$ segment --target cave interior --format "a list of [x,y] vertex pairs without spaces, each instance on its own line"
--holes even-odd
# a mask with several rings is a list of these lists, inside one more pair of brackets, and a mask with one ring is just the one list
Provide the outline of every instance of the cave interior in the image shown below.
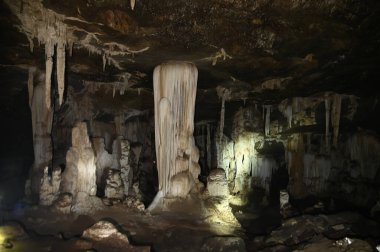
[[351,0],[190,0],[65,0],[1,0],[0,5],[0,110],[1,133],[0,156],[0,251],[314,251],[380,251],[380,92],[376,83],[380,83],[380,2],[376,0],[359,1]]

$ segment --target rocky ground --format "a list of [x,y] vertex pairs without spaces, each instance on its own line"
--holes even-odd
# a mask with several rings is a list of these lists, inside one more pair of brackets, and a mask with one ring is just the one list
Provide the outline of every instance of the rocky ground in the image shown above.
[[355,211],[344,211],[330,212],[320,204],[301,209],[289,205],[280,212],[279,206],[254,204],[243,208],[234,208],[234,214],[241,224],[241,228],[232,223],[227,223],[198,212],[204,208],[203,204],[194,205],[194,201],[185,201],[175,206],[176,211],[151,213],[133,208],[129,208],[122,204],[107,207],[103,210],[90,215],[59,214],[45,207],[28,207],[20,208],[12,212],[3,212],[0,233],[3,245],[0,247],[0,251],[376,251],[376,246],[380,245],[380,233],[379,222],[365,215]]

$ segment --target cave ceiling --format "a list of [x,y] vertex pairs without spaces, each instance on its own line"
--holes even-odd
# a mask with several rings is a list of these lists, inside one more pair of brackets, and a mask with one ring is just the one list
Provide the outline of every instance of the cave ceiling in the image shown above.
[[11,96],[26,90],[27,70],[31,65],[44,72],[45,64],[45,49],[39,38],[33,35],[33,24],[50,21],[56,19],[70,30],[70,38],[65,50],[73,52],[66,55],[66,85],[80,91],[83,81],[110,83],[117,81],[127,72],[130,84],[124,96],[112,98],[112,94],[94,94],[98,107],[105,107],[112,102],[133,109],[151,109],[153,105],[152,74],[155,66],[166,60],[182,60],[194,62],[199,70],[197,106],[205,109],[198,110],[197,115],[200,120],[217,116],[214,112],[221,106],[216,89],[219,85],[232,91],[230,104],[248,101],[264,103],[276,103],[287,97],[309,95],[320,92],[331,91],[362,96],[372,92],[379,80],[380,60],[380,1],[328,0],[311,1],[295,0],[259,0],[255,1],[235,0],[195,0],[191,1],[175,0],[136,0],[132,11],[131,1],[109,0],[94,0],[38,1],[3,0],[1,4],[1,40],[0,51],[2,103],[6,101],[5,96]]

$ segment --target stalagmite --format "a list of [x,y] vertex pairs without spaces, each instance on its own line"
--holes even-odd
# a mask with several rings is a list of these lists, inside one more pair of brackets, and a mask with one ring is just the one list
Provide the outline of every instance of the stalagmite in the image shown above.
[[154,71],[154,92],[155,114],[155,134],[159,189],[163,193],[158,193],[157,197],[161,196],[184,197],[189,193],[193,184],[193,177],[191,173],[192,163],[196,161],[191,158],[196,147],[195,146],[193,137],[194,125],[194,116],[198,71],[194,64],[186,62],[167,62],[156,67]]
[[325,128],[325,139],[326,151],[329,152],[330,145],[329,144],[329,131],[330,109],[330,99],[328,95],[329,94],[325,94],[325,119],[326,123]]
[[61,180],[61,169],[57,168],[52,171],[52,173],[51,177],[49,176],[48,171],[48,167],[45,167],[43,176],[41,180],[41,184],[39,198],[39,204],[45,206],[49,206],[57,199],[59,195],[59,191]]
[[45,71],[45,106],[48,108],[52,107],[51,106],[51,82],[53,66],[53,65],[54,45],[52,41],[48,41],[45,45]]
[[336,149],[338,144],[339,128],[340,123],[341,107],[341,103],[342,99],[341,95],[337,94],[334,94],[333,99],[331,114],[331,121],[333,129],[333,145]]
[[56,61],[57,75],[58,89],[59,101],[59,105],[61,105],[63,101],[64,90],[65,84],[65,45],[63,41],[59,40],[57,46],[57,57]]
[[91,196],[96,194],[96,172],[95,157],[93,149],[87,131],[87,126],[85,122],[81,122],[74,127],[72,131],[72,146],[68,151],[66,157],[66,167],[64,171],[63,176],[61,188],[61,192],[69,192],[75,197],[78,193],[83,193]]

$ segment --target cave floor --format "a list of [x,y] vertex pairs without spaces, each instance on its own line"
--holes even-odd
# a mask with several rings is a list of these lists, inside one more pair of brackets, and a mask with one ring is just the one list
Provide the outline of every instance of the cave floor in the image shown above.
[[[114,224],[120,230],[127,235],[132,246],[150,246],[151,251],[219,251],[211,249],[205,249],[205,241],[217,237],[240,237],[245,241],[246,251],[373,251],[380,242],[380,227],[379,222],[354,211],[341,211],[333,213],[329,213],[317,208],[311,208],[307,211],[301,212],[294,211],[292,216],[286,219],[281,219],[279,208],[271,205],[265,206],[256,205],[247,207],[233,207],[233,211],[242,228],[226,223],[214,222],[198,213],[201,207],[188,204],[180,205],[176,211],[155,212],[149,213],[140,211],[120,205],[115,205],[87,215],[61,214],[53,212],[48,208],[40,207],[29,207],[17,209],[12,212],[3,212],[2,222],[6,224],[7,220],[14,220],[21,224],[26,231],[27,238],[12,240],[13,249],[7,249],[0,245],[0,251],[91,251],[78,249],[78,242],[84,230],[100,220],[106,220]],[[92,251],[121,251],[110,248]],[[221,251],[231,251],[227,249]]]
[[[35,251],[73,251],[69,241],[78,238],[82,235],[83,231],[91,226],[99,220],[106,220],[115,224],[116,227],[128,236],[131,244],[145,246],[151,246],[152,251],[200,251],[205,239],[217,236],[244,236],[243,231],[235,226],[224,223],[211,223],[201,218],[195,214],[179,212],[161,212],[155,213],[141,212],[137,210],[123,207],[113,206],[104,210],[96,212],[90,215],[58,214],[46,208],[40,207],[33,207],[29,209],[13,213],[9,213],[2,219],[9,220],[14,220],[21,224],[25,229],[29,237],[28,239],[14,240],[12,250],[3,250],[6,251],[30,251],[31,247]],[[5,248],[0,246],[0,251]]]

